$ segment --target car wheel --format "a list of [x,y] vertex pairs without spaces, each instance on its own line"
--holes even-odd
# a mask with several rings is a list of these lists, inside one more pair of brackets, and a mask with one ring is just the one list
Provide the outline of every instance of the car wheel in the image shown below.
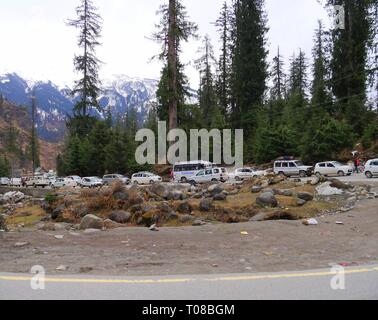
[[301,178],[305,178],[307,175],[305,171],[300,171],[299,175]]
[[138,181],[134,181],[134,185],[138,185],[140,183]]
[[238,175],[237,177],[235,177],[236,182],[237,181],[241,181],[241,179]]
[[151,185],[155,183],[155,181],[151,180],[150,183]]
[[278,171],[278,175],[287,176],[283,173],[285,172],[280,171],[279,173]]
[[316,172],[315,175],[319,178],[323,175],[319,172]]
[[372,173],[368,171],[368,172],[365,173],[365,174],[368,179],[372,179],[373,177]]
[[345,173],[343,171],[339,171],[338,174],[338,176],[343,177],[341,176],[345,176]]
[[194,180],[189,181],[190,184],[194,186],[197,184]]
[[215,179],[210,180],[213,182],[218,182],[218,180],[214,178]]
[[188,181],[186,177],[182,177],[181,179],[181,183],[187,183],[187,181]]

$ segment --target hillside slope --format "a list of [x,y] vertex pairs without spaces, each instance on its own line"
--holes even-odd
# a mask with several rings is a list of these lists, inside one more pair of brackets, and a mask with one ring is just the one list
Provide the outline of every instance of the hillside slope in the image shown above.
[[[29,113],[26,107],[20,107],[6,101],[0,102],[0,155],[6,155],[11,162],[13,168],[18,169],[22,167],[26,169],[31,169],[32,165],[30,160],[27,155],[31,139],[31,128],[32,126]],[[56,165],[56,157],[59,151],[60,144],[48,142],[39,138],[40,159],[42,167],[46,169],[55,169]],[[16,150],[11,150],[14,148],[8,148],[11,143]]]

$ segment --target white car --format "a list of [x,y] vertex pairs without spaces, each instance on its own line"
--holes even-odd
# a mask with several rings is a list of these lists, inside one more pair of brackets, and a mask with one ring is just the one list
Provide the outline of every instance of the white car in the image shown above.
[[66,178],[74,181],[78,184],[76,185],[80,185],[82,178],[79,176],[73,175],[75,176],[69,176]]
[[37,188],[35,187],[40,187],[44,188],[50,185],[50,181],[43,176],[35,176],[31,177],[27,177],[25,183],[26,187],[32,187]]
[[103,184],[103,180],[98,177],[85,177],[81,179],[80,186],[84,188],[86,187],[88,188],[92,188],[101,187]]
[[108,174],[103,176],[103,181],[105,185],[109,185],[113,183],[114,182],[119,181],[124,184],[128,184],[130,183],[130,179],[129,178],[119,174]]
[[22,186],[22,182],[21,178],[12,178],[10,181],[10,185],[14,187],[20,187]]
[[66,178],[58,178],[50,185],[54,188],[72,187],[73,188],[77,187],[77,183],[74,180]]
[[326,162],[316,163],[314,171],[316,176],[341,176],[350,175],[353,173],[353,169],[351,166],[343,164],[339,162],[335,161],[328,161],[330,162]]
[[305,166],[301,161],[297,160],[280,160],[274,162],[274,173],[277,174],[282,174],[286,176],[301,176],[299,177],[304,178],[307,176],[311,176],[313,171],[311,166]]
[[6,186],[10,185],[10,179],[6,177],[1,177],[0,180],[0,185],[8,185]]
[[142,184],[140,185],[147,184],[152,184],[158,182],[162,182],[162,178],[159,176],[149,172],[141,172],[133,175],[131,179],[131,183],[135,185]]
[[195,175],[190,177],[188,181],[192,184],[197,184],[213,182],[224,182],[228,180],[229,176],[225,168],[211,168],[203,170],[202,170]]
[[267,173],[266,172],[261,170],[262,171],[255,170],[252,168],[240,168],[235,170],[234,175],[235,180],[239,181],[247,179],[261,177],[259,176],[263,176]]
[[374,177],[374,176],[378,176],[378,159],[371,159],[373,160],[369,160],[365,165],[365,169],[364,173],[366,177],[370,179]]

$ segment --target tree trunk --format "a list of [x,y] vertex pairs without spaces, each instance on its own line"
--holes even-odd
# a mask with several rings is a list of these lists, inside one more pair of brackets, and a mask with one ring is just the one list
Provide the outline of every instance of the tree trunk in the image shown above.
[[170,95],[169,100],[169,130],[176,129],[178,124],[177,113],[178,113],[177,88],[177,59],[176,40],[177,36],[176,27],[177,22],[176,11],[176,0],[169,0],[169,21],[168,44],[168,68],[169,72],[168,77],[168,83]]

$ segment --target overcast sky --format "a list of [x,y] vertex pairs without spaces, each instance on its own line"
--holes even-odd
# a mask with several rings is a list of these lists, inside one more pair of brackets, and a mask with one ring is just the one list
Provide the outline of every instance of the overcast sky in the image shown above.
[[[65,25],[66,19],[75,17],[75,8],[81,0],[0,0],[0,72],[16,72],[31,80],[50,80],[60,85],[71,85],[75,78],[72,61],[74,54],[77,50],[76,42],[77,30]],[[150,58],[159,52],[159,45],[148,39],[154,30],[154,26],[159,20],[156,14],[159,4],[168,0],[94,0],[104,20],[102,41],[103,46],[98,49],[98,57],[105,63],[101,69],[101,78],[105,79],[114,74],[124,74],[134,77],[159,78],[161,68],[161,64],[157,62],[149,63]],[[266,6],[270,28],[268,39],[271,59],[279,45],[286,60],[296,51],[302,47],[310,56],[314,31],[318,19],[322,19],[328,26],[329,20],[326,12],[317,0],[266,0]],[[216,30],[212,23],[216,20],[224,0],[183,0],[191,19],[199,25],[199,35],[209,34],[216,48],[219,46]],[[184,52],[183,61],[189,63],[197,57],[197,50],[200,44],[197,40],[183,46]],[[196,88],[198,81],[198,74],[191,65],[186,68],[192,87]]]

